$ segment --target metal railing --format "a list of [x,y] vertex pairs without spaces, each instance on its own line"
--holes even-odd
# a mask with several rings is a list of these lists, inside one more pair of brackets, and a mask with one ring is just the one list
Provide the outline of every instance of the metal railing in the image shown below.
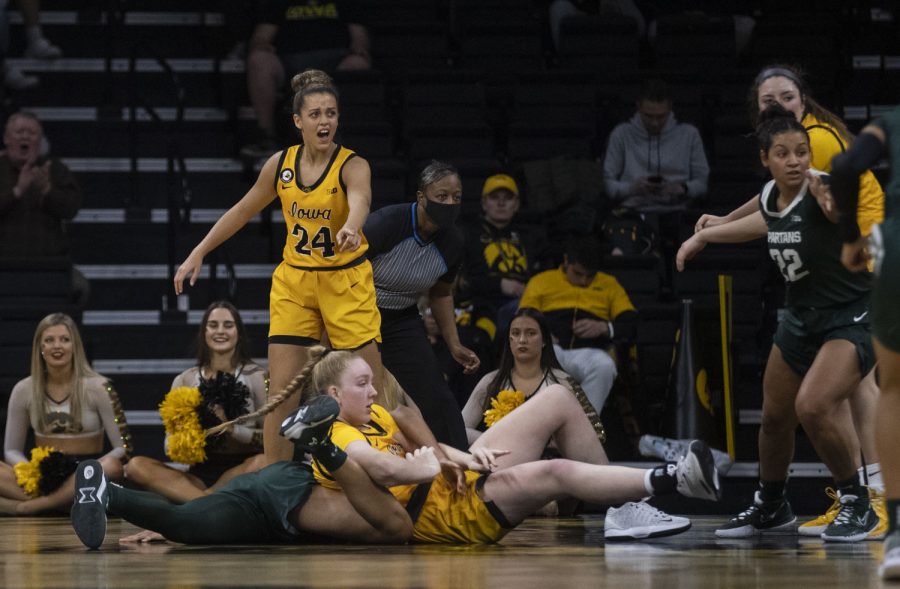
[[[132,40],[128,49],[128,66],[126,74],[127,131],[129,164],[129,190],[125,197],[126,220],[148,220],[153,203],[148,203],[140,191],[141,173],[139,164],[142,132],[146,130],[162,132],[165,144],[166,173],[165,188],[168,219],[166,226],[166,245],[169,285],[172,285],[176,269],[180,262],[179,255],[182,239],[190,226],[193,197],[181,141],[185,133],[185,115],[186,93],[185,87],[171,63],[153,47]],[[175,106],[174,117],[166,121],[141,89],[138,73],[138,55],[146,56],[161,69]],[[124,0],[109,0],[107,7],[107,26],[109,30],[106,69],[108,76],[110,104],[114,102],[115,89],[113,56],[116,52],[118,40],[130,38],[123,33],[126,11]],[[216,298],[217,260],[222,257],[225,269],[227,297],[234,298],[236,283],[234,267],[226,251],[221,251],[211,256],[209,262],[209,300]],[[179,307],[174,290],[168,286],[163,303],[163,311],[175,312]],[[175,313],[175,319],[184,314]]]

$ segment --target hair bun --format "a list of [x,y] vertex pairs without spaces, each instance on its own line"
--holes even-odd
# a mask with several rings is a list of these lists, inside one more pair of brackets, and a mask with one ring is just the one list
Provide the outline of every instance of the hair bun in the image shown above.
[[758,118],[758,124],[763,124],[768,122],[785,118],[797,120],[794,113],[785,109],[780,103],[773,103],[760,112]]
[[295,75],[292,79],[291,84],[292,88],[295,93],[300,92],[308,88],[317,87],[334,89],[334,84],[332,79],[328,74],[321,70],[315,69],[309,69]]
[[786,109],[777,102],[766,107],[759,115],[755,133],[761,150],[767,153],[771,147],[775,136],[787,132],[798,132],[808,136],[806,129],[797,119],[794,113]]

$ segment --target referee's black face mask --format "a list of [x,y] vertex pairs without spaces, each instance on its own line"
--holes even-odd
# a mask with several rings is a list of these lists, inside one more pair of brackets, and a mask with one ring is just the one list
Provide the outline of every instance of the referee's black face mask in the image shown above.
[[425,210],[427,214],[436,225],[441,229],[445,229],[454,225],[459,215],[461,208],[461,204],[446,204],[430,200],[426,198],[425,201],[426,205]]

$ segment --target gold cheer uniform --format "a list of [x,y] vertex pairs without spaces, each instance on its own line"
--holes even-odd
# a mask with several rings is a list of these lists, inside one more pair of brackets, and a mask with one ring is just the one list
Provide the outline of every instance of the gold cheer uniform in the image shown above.
[[346,222],[350,209],[342,176],[343,166],[357,154],[341,146],[337,146],[321,177],[311,186],[301,186],[299,173],[302,146],[296,145],[283,151],[278,165],[275,186],[287,227],[287,233],[282,262],[273,273],[270,300],[270,319],[269,342],[302,345],[311,345],[319,341],[323,330],[327,333],[332,346],[337,349],[357,349],[374,340],[380,342],[380,315],[377,309],[372,267],[366,255],[368,243],[360,231],[361,243],[356,251],[337,251],[336,235]]

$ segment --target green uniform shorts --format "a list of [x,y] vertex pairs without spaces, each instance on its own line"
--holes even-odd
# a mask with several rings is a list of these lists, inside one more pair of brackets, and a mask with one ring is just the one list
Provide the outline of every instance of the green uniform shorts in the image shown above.
[[262,514],[273,541],[297,542],[301,533],[288,522],[288,514],[294,509],[304,504],[316,483],[311,469],[308,465],[294,461],[281,461],[266,467],[255,473],[249,473],[236,477],[227,483],[217,493],[230,495],[238,499],[254,512]]
[[832,340],[846,340],[855,345],[861,378],[866,376],[875,364],[874,350],[872,346],[869,318],[868,299],[862,299],[846,307],[825,309],[788,308],[776,331],[774,342],[779,348],[786,363],[801,376],[805,376],[823,344]]

